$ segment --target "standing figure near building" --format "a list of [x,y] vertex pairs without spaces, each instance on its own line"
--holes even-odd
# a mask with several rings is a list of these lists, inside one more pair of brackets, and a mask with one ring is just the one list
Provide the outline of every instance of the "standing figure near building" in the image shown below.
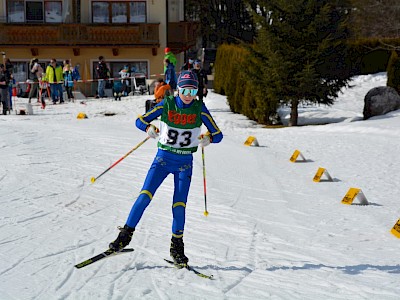
[[56,104],[59,99],[60,103],[64,103],[63,96],[63,68],[59,65],[57,65],[57,61],[54,57],[50,62],[46,69],[44,80],[48,82],[50,86],[51,96],[53,104]]
[[12,98],[13,94],[13,85],[15,85],[15,80],[13,77],[13,64],[12,64],[10,59],[8,58],[6,58],[6,56],[5,52],[2,52],[3,57],[3,61],[5,68],[7,71],[10,77],[9,90],[8,88],[9,100],[9,106],[10,112],[13,108]]
[[51,94],[49,85],[46,78],[46,74],[44,73],[43,73],[41,78],[39,78],[39,101],[40,101],[42,105],[42,109],[45,109],[46,106],[45,97],[51,99]]
[[[164,50],[165,54],[164,59],[165,62],[165,59],[168,59],[173,65],[175,69],[176,67],[177,60],[176,57],[168,46]],[[165,64],[164,65],[164,75],[165,73],[167,68]]]
[[166,65],[165,78],[165,83],[169,84],[172,90],[176,90],[177,86],[177,78],[174,65],[168,60],[170,59],[165,59],[164,62],[165,67]]
[[[171,208],[173,217],[172,228],[172,235],[170,247],[170,254],[176,264],[183,267],[187,266],[188,260],[184,252],[184,245],[183,240],[188,193],[190,188],[193,166],[193,154],[199,146],[204,147],[214,143],[218,143],[222,140],[223,136],[204,103],[195,99],[197,92],[198,84],[196,76],[190,70],[181,73],[178,79],[178,95],[166,97],[152,109],[136,120],[136,126],[150,137],[158,140],[158,152],[148,172],[143,186],[136,201],[133,205],[124,227],[120,229],[119,236],[108,246],[115,251],[119,251],[130,243],[133,233],[145,210],[152,200],[158,188],[169,174],[174,174],[174,189]],[[150,122],[160,117],[160,129]],[[208,131],[202,135],[201,130],[203,123]]]
[[190,58],[189,58],[187,62],[181,67],[181,71],[188,70],[192,70],[193,68],[194,59]]
[[199,100],[203,101],[203,97],[207,97],[206,96],[208,92],[207,88],[208,80],[206,72],[201,68],[201,64],[200,60],[195,60],[193,65],[194,67],[193,71],[196,75],[198,79],[199,83],[198,91],[197,95]]
[[6,115],[8,110],[9,114],[10,114],[10,107],[9,100],[8,91],[10,80],[10,75],[8,71],[6,70],[5,66],[2,62],[0,65],[0,93],[3,115]]
[[38,97],[39,79],[42,75],[43,71],[43,69],[39,63],[37,58],[33,58],[29,64],[28,77],[31,81],[31,88],[29,94],[29,101],[27,102],[31,103],[31,99],[33,98],[37,98]]
[[103,56],[99,56],[99,61],[96,67],[96,71],[98,82],[98,94],[95,98],[104,98],[105,96],[105,91],[104,91],[106,83],[110,76],[110,72],[105,61]]
[[129,94],[130,90],[130,80],[131,82],[130,75],[130,69],[128,65],[126,65],[120,70],[119,74],[121,79],[122,87],[122,91],[124,96],[126,96]]
[[74,101],[73,88],[74,90],[74,84],[76,80],[76,78],[74,78],[74,74],[72,70],[71,71],[71,66],[69,62],[69,60],[66,60],[64,64],[63,73],[64,83],[65,89],[67,93],[68,101]]
[[73,67],[72,68],[72,73],[73,79],[74,77],[76,81],[81,80],[80,71],[79,73],[80,65],[79,63],[77,64]]

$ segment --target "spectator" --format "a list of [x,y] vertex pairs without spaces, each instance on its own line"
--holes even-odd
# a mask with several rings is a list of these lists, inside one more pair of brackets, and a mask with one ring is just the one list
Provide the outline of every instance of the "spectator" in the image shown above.
[[202,101],[204,96],[205,98],[206,96],[208,91],[207,90],[208,79],[205,70],[201,68],[201,63],[199,60],[195,60],[193,66],[194,66],[193,73],[195,73],[198,79],[198,94],[197,92],[198,99]]
[[81,77],[79,72],[80,66],[80,64],[77,64],[76,66],[72,68],[72,73],[73,79],[74,77],[76,81],[81,80]]
[[57,61],[53,58],[50,62],[46,69],[45,79],[44,80],[48,82],[50,85],[51,96],[53,104],[56,104],[58,99],[59,99],[60,103],[64,103],[63,96],[63,68],[59,65],[57,65]]
[[158,103],[162,101],[163,98],[164,100],[164,96],[168,96],[170,94],[171,86],[165,82],[162,78],[159,78],[157,81],[154,91],[155,102]]
[[5,53],[3,56],[5,67],[5,68],[8,72],[10,77],[10,81],[8,93],[9,93],[9,98],[10,110],[14,109],[13,108],[12,97],[12,93],[13,85],[15,84],[15,80],[13,77],[13,65],[10,60],[9,58],[5,58]]
[[130,69],[128,65],[126,65],[120,70],[119,74],[121,78],[122,87],[122,91],[125,97],[126,96],[129,94],[130,78]]
[[170,59],[165,59],[164,62],[165,67],[166,65],[165,79],[165,83],[169,84],[172,90],[175,90],[177,86],[177,79],[174,65],[168,60]]
[[106,80],[108,80],[110,76],[110,72],[105,61],[103,56],[99,56],[99,61],[97,65],[96,70],[98,82],[98,94],[95,98],[101,98],[105,97],[105,93],[104,91],[106,83]]
[[46,95],[50,100],[51,94],[51,93],[49,90],[49,85],[46,78],[46,74],[44,73],[43,73],[41,78],[39,78],[39,103],[40,101],[42,105],[42,109],[44,109],[46,106],[45,99]]
[[8,110],[9,114],[10,114],[10,109],[8,91],[9,84],[10,80],[10,76],[8,71],[6,70],[5,65],[1,63],[0,66],[0,93],[3,115],[6,115]]
[[67,93],[68,101],[74,101],[74,97],[73,92],[74,83],[76,80],[76,78],[74,78],[74,73],[72,72],[71,67],[68,60],[67,59],[64,63],[63,73],[64,83],[65,89]]
[[42,75],[43,71],[43,69],[38,62],[38,58],[33,58],[29,64],[28,77],[31,81],[31,88],[29,94],[29,103],[31,103],[31,99],[33,98],[37,98],[39,83],[39,79]]
[[[165,53],[164,60],[166,59],[170,59],[169,60],[173,65],[175,69],[177,61],[177,60],[175,56],[169,47],[166,47],[164,50]],[[167,68],[166,67],[164,63],[164,75],[165,73]]]
[[166,96],[170,96],[171,92],[171,88],[169,84],[166,83],[163,79],[164,78],[159,78],[155,84],[154,95],[155,99],[153,100],[146,100],[145,104],[145,108],[146,112],[150,110],[152,108],[158,103],[162,101]]
[[70,70],[70,61],[68,60],[64,60],[63,63],[63,71],[64,73],[67,69]]
[[193,65],[194,61],[192,58],[189,58],[188,61],[189,62],[187,62],[181,67],[181,71],[188,70],[189,70],[189,71],[193,69]]

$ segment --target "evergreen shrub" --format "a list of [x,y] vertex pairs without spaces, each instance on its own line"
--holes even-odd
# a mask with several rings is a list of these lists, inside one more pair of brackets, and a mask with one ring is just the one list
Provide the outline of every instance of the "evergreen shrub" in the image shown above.
[[393,87],[400,95],[400,62],[399,53],[395,50],[393,50],[390,57],[387,68],[387,86]]
[[276,113],[276,102],[270,101],[267,98],[264,85],[253,78],[249,77],[250,72],[249,68],[253,62],[248,51],[239,45],[229,45],[225,44],[218,47],[215,64],[214,85],[214,91],[220,94],[227,96],[228,103],[232,112],[242,114],[246,116],[250,119],[262,124],[270,124],[269,116]]

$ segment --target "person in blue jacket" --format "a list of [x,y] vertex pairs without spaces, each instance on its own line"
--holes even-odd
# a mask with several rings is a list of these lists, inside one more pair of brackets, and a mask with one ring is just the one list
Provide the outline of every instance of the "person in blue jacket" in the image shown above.
[[166,67],[165,76],[165,83],[169,84],[172,90],[176,90],[177,86],[177,78],[174,65],[168,60],[170,59],[166,59],[165,58],[164,63]]
[[[196,75],[190,71],[183,71],[178,78],[177,86],[179,91],[177,96],[167,96],[150,110],[136,120],[136,126],[141,130],[146,132],[151,138],[158,139],[158,150],[154,160],[148,172],[143,186],[136,201],[133,205],[124,227],[119,227],[120,232],[116,240],[110,243],[109,248],[118,252],[130,243],[133,233],[145,210],[150,203],[158,188],[169,174],[174,174],[174,189],[172,205],[173,220],[172,225],[172,235],[170,249],[170,254],[176,265],[187,266],[188,260],[184,253],[183,237],[185,222],[185,213],[188,195],[191,182],[193,163],[193,153],[197,151],[198,146],[205,147],[213,143],[219,143],[224,137],[203,101],[195,100],[198,87],[198,81]],[[150,124],[160,116],[159,129],[154,124]],[[201,125],[204,124],[208,131],[201,134]]]

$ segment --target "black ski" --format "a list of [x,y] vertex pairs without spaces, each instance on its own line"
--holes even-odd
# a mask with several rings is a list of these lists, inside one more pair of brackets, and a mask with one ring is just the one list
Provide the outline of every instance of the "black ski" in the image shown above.
[[202,278],[210,279],[211,280],[213,279],[213,275],[207,275],[200,272],[193,268],[188,265],[184,266],[182,266],[173,262],[173,261],[166,259],[164,259],[166,262],[170,264],[179,269],[184,268],[194,273],[198,276]]
[[109,249],[95,256],[80,263],[76,265],[74,266],[79,269],[98,261],[105,258],[116,255],[124,253],[126,253],[134,251],[134,249],[132,248],[126,248],[119,251],[114,251],[116,250]]

